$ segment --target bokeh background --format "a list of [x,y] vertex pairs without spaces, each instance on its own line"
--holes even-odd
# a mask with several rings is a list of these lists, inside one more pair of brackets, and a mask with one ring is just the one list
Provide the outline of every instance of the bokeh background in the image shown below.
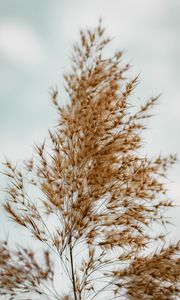
[[[4,159],[4,155],[14,161],[23,160],[30,157],[33,150],[33,143],[42,141],[48,129],[54,126],[56,121],[56,114],[50,102],[49,92],[51,87],[57,86],[61,89],[63,85],[62,73],[70,66],[70,53],[72,43],[77,40],[79,29],[95,26],[99,17],[102,17],[108,33],[114,38],[110,48],[112,52],[119,49],[125,51],[125,60],[130,61],[133,66],[130,75],[140,73],[140,84],[137,88],[134,96],[137,102],[141,104],[149,97],[162,93],[160,103],[155,110],[155,116],[149,121],[149,129],[145,135],[146,142],[143,150],[149,155],[177,153],[180,160],[180,13],[180,0],[174,0],[66,0],[0,0],[0,160]],[[179,161],[169,172],[169,179],[168,184],[170,197],[175,200],[176,204],[180,205],[180,166]],[[180,207],[170,211],[171,221],[175,224],[168,229],[172,232],[171,241],[180,238]],[[2,210],[1,212],[0,237],[4,236],[8,231],[13,232],[12,224],[8,222]],[[0,176],[1,200],[4,196],[5,178]],[[61,98],[62,104],[67,101],[62,88]]]

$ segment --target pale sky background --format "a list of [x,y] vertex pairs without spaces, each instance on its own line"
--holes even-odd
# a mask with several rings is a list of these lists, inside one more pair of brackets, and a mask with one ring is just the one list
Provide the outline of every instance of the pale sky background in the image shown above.
[[[34,0],[0,0],[0,146],[0,161],[4,154],[12,160],[20,160],[31,156],[33,143],[42,141],[47,132],[47,129],[55,125],[56,115],[50,101],[48,92],[51,87],[57,85],[60,89],[62,85],[62,74],[69,65],[69,58],[72,43],[77,40],[79,29],[95,26],[99,17],[103,18],[107,31],[114,39],[110,47],[111,51],[125,49],[125,60],[130,61],[133,66],[132,74],[140,73],[141,82],[133,96],[141,103],[149,97],[162,93],[160,104],[155,110],[155,116],[150,120],[149,125],[150,130],[145,133],[146,144],[143,150],[150,155],[177,153],[180,160],[180,14],[180,0],[174,0],[63,0],[44,0],[40,1]],[[170,184],[169,182],[170,195],[180,206],[180,162],[169,171]],[[169,213],[175,226],[169,228],[173,238],[180,238],[180,208],[176,208]],[[2,225],[0,231],[1,235],[11,229],[11,225],[6,226],[5,217],[1,212]],[[0,187],[4,188],[4,178],[0,175]],[[62,102],[66,101],[62,95]],[[2,191],[0,197],[4,197]]]

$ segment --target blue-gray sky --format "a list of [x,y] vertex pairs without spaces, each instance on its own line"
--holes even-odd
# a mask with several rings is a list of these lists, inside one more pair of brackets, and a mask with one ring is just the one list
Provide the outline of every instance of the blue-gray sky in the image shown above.
[[[31,156],[32,146],[35,141],[42,141],[49,127],[55,125],[56,115],[50,103],[48,92],[51,87],[57,85],[61,88],[62,82],[62,74],[69,65],[69,60],[71,45],[78,37],[78,32],[80,28],[96,25],[99,17],[101,16],[109,34],[114,37],[111,47],[112,51],[119,49],[125,50],[127,60],[133,64],[132,73],[140,73],[141,82],[134,96],[140,103],[152,96],[162,93],[161,101],[155,112],[155,116],[149,123],[150,130],[145,133],[146,143],[144,149],[148,154],[158,154],[179,153],[180,160],[180,86],[179,82],[180,76],[180,0],[90,0],[45,0],[41,1],[33,0],[0,0],[0,144],[0,160],[5,155],[14,160],[20,160]],[[177,204],[180,204],[180,165],[179,163],[169,172],[170,184],[170,194]],[[180,227],[179,208],[170,213],[175,226],[171,228],[173,236],[180,237],[177,231]]]

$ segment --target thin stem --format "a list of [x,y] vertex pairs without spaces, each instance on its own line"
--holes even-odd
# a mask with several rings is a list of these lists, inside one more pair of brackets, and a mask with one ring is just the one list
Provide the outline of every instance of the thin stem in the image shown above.
[[77,300],[76,289],[75,280],[74,271],[73,258],[72,249],[71,238],[70,240],[70,244],[69,248],[70,252],[70,260],[71,268],[72,280],[73,286],[74,300]]

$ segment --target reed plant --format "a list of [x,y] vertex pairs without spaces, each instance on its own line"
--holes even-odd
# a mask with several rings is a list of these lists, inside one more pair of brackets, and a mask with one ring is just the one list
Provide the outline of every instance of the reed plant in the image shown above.
[[[132,101],[134,90],[139,81],[138,76],[131,79],[126,75],[130,65],[123,63],[123,53],[120,51],[109,57],[103,53],[110,41],[100,19],[95,29],[80,31],[80,41],[73,46],[71,60],[72,64],[71,69],[64,77],[65,86],[68,102],[66,106],[60,105],[59,89],[51,89],[51,98],[57,113],[57,124],[48,134],[48,138],[41,145],[37,145],[32,159],[28,160],[17,166],[8,160],[4,161],[3,173],[9,178],[6,190],[6,200],[3,204],[4,209],[13,222],[27,231],[44,247],[39,261],[36,251],[20,245],[16,248],[11,248],[6,240],[0,242],[0,295],[9,300],[16,299],[92,300],[96,299],[161,300],[172,300],[180,298],[180,242],[171,243],[166,240],[166,225],[168,221],[165,214],[166,209],[174,206],[166,188],[168,168],[176,162],[175,155],[151,157],[150,153],[142,154],[142,133],[147,127],[147,120],[151,115],[151,111],[158,101],[158,97],[153,97],[139,107],[133,107]],[[55,271],[63,272],[69,283],[68,291],[60,292],[57,287],[65,285],[62,280],[55,279]],[[37,192],[37,196],[30,196],[32,190]],[[156,229],[156,224],[161,226],[162,231]],[[57,257],[55,265],[53,259]],[[49,221],[53,219],[53,224]]]

